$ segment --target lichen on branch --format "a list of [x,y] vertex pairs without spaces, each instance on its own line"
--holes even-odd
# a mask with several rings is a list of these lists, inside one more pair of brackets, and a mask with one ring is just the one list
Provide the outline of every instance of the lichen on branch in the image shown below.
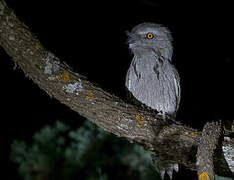
[[[131,142],[137,143],[142,145],[148,150],[160,152],[170,158],[171,161],[179,162],[188,168],[196,170],[196,164],[189,157],[197,155],[194,151],[198,146],[201,136],[201,132],[192,128],[186,126],[178,122],[169,121],[165,122],[162,117],[147,109],[136,107],[127,103],[111,93],[106,91],[97,85],[87,80],[87,78],[76,72],[63,61],[50,51],[46,50],[37,38],[33,34],[27,26],[18,19],[14,13],[6,4],[4,0],[0,0],[0,44],[5,51],[25,74],[31,80],[51,96],[88,119],[103,129],[116,135],[125,138]],[[215,160],[215,172],[221,175],[232,176],[229,168],[221,172],[219,164],[224,164],[225,160],[223,156]]]

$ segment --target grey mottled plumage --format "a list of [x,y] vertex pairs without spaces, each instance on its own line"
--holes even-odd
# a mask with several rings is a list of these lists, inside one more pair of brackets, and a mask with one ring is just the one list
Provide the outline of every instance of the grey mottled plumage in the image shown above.
[[[174,120],[179,106],[180,100],[180,82],[179,75],[176,69],[171,62],[173,49],[172,44],[172,38],[170,32],[167,28],[157,24],[151,23],[143,23],[133,28],[131,32],[128,32],[128,43],[130,48],[134,55],[127,73],[126,78],[126,82],[125,84],[127,88],[136,99],[147,106],[160,112],[164,115],[168,114]],[[168,162],[161,157],[155,151],[152,155],[152,159],[156,168],[160,174],[163,179],[166,171],[172,180],[173,169],[178,171],[178,164],[172,164]]]
[[[155,109],[163,114],[167,113],[169,115],[174,119],[178,109],[180,100],[180,84],[179,75],[176,69],[171,63],[172,54],[173,50],[172,45],[172,38],[170,33],[168,29],[157,24],[151,23],[143,23],[133,28],[131,32],[128,33],[128,38],[129,47],[132,51],[134,55],[126,76],[126,82],[125,84],[127,88],[137,100],[154,109]],[[152,34],[153,38],[147,38],[148,33]]]

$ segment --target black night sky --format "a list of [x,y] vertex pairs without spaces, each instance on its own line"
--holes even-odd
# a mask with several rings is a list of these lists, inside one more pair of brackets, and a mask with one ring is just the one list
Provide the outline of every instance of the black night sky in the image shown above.
[[[145,0],[125,1],[70,1],[42,0],[38,1],[24,0],[17,1],[11,0],[6,0],[21,20],[27,24],[46,48],[57,55],[61,60],[65,61],[77,71],[86,76],[90,80],[100,84],[104,89],[126,99],[124,85],[126,72],[132,57],[129,53],[126,43],[126,36],[125,31],[140,23],[147,21],[165,25],[171,30],[174,41],[174,48],[173,63],[177,68],[181,78],[182,97],[177,119],[197,128],[201,128],[204,122],[216,119],[233,120],[234,84],[234,50],[233,46],[234,36],[232,5],[214,1],[208,5],[197,1],[178,2]],[[2,117],[1,134],[4,143],[4,160],[6,169],[15,168],[8,160],[10,145],[13,139],[30,139],[33,133],[47,124],[53,124],[58,119],[78,127],[81,122],[81,117],[75,112],[51,98],[31,81],[26,78],[20,69],[13,70],[14,64],[10,57],[0,47],[1,69],[1,107]],[[7,174],[9,179],[14,176]]]

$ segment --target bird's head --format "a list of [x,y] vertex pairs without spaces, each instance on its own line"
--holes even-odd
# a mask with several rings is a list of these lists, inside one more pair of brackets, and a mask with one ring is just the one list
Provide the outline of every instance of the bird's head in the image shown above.
[[143,23],[134,27],[131,31],[132,32],[127,32],[128,39],[127,43],[129,44],[129,48],[131,49],[134,54],[151,53],[156,53],[156,55],[161,56],[162,56],[166,59],[171,60],[173,50],[172,45],[172,37],[170,32],[167,28],[155,23]]

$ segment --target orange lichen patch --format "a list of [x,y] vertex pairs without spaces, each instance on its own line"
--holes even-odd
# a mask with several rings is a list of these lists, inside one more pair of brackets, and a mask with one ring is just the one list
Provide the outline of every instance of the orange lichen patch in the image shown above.
[[136,113],[136,118],[138,121],[138,127],[141,127],[145,125],[146,124],[146,120],[145,120],[144,116],[139,113],[137,115]]
[[144,120],[145,119],[141,120],[137,123],[141,124],[145,124],[147,122]]
[[39,42],[36,42],[36,49],[39,49],[41,47]]
[[209,155],[211,158],[213,156],[213,152],[210,152]]
[[185,130],[185,134],[187,135],[198,136],[198,133],[196,132],[191,131],[191,132],[187,130]]
[[66,82],[66,83],[71,81],[70,76],[68,73],[64,73],[62,76],[63,81]]
[[196,136],[199,134],[196,132],[191,132],[191,135]]
[[52,79],[56,81],[60,79],[56,76]]
[[20,31],[20,29],[18,28],[14,31],[17,33],[21,32]]
[[94,94],[91,90],[87,92],[89,93],[86,95],[86,99],[92,100],[96,97],[94,97]]
[[139,118],[140,120],[141,115],[139,112],[136,116],[137,121]]
[[207,172],[203,172],[199,175],[199,179],[202,180],[208,180],[210,178]]

